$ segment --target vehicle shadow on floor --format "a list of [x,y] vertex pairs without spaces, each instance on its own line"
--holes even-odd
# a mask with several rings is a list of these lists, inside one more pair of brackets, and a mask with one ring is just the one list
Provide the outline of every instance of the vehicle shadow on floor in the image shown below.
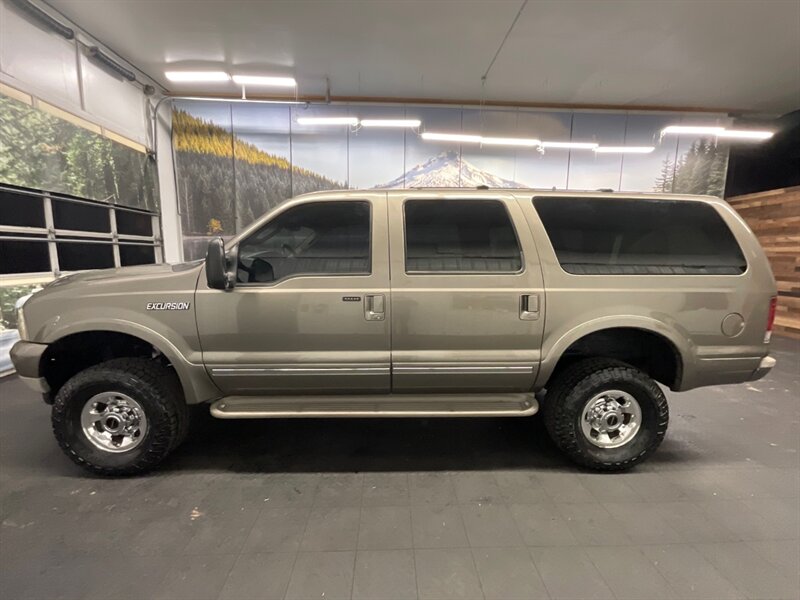
[[[300,472],[443,471],[513,469],[525,468],[574,471],[578,468],[564,458],[548,438],[541,417],[515,418],[335,419],[216,420],[203,411],[194,411],[191,432],[184,444],[160,467],[162,471],[215,470],[245,473]],[[687,457],[681,446],[667,442],[648,460],[651,465],[686,461]]]

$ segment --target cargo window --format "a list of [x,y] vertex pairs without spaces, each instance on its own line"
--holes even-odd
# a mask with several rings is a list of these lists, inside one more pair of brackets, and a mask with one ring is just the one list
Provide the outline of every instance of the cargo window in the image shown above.
[[239,244],[237,279],[243,283],[270,283],[296,275],[367,275],[371,272],[370,251],[370,207],[367,201],[343,201],[339,202],[316,202],[296,206],[280,214]]
[[589,275],[599,274],[692,275],[737,275],[746,271],[746,262],[738,245],[727,225],[712,206],[701,202],[673,200],[649,200],[610,198],[539,197],[534,199],[534,205],[543,223],[562,268],[569,273]]
[[513,273],[521,270],[522,259],[518,241],[507,211],[501,202],[489,200],[410,200],[405,203],[405,265],[407,273],[458,272],[489,273]]

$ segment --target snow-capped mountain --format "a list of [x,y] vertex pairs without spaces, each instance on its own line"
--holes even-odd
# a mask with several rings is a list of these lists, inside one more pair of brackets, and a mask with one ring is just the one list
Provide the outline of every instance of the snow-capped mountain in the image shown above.
[[397,178],[387,183],[375,186],[377,189],[421,187],[475,187],[483,185],[493,188],[527,187],[516,182],[508,180],[479,169],[464,159],[459,159],[459,155],[456,151],[443,152],[416,166]]

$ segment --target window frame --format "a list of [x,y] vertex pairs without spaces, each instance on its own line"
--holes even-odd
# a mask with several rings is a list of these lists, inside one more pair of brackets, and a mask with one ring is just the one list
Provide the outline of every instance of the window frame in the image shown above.
[[[459,275],[466,276],[478,275],[495,276],[522,275],[526,270],[526,263],[524,250],[520,241],[520,237],[514,220],[508,209],[506,200],[495,197],[478,197],[428,198],[411,197],[403,199],[402,208],[403,263],[404,274],[409,277],[422,276],[422,277]],[[515,271],[423,271],[408,271],[408,262],[407,209],[408,202],[434,202],[449,203],[455,201],[474,203],[495,203],[501,206],[509,222],[513,233],[520,258],[520,268]]]
[[237,280],[233,290],[240,287],[251,288],[269,288],[274,287],[284,282],[296,279],[305,278],[323,277],[327,278],[346,277],[368,278],[374,275],[373,267],[374,215],[372,200],[359,198],[347,199],[325,200],[312,200],[291,205],[271,216],[245,237],[237,241],[235,245],[231,250],[228,257],[229,263],[233,263],[238,279],[239,261],[239,252],[243,243],[250,239],[283,215],[295,209],[318,204],[334,204],[355,203],[366,204],[368,211],[368,221],[369,225],[368,240],[368,273],[321,273],[307,272],[289,275],[280,278],[270,282],[241,282]]
[[[563,274],[574,277],[696,277],[700,276],[723,277],[742,277],[748,274],[750,270],[750,264],[740,242],[735,233],[723,216],[709,203],[698,200],[648,197],[638,198],[627,195],[621,195],[617,197],[604,196],[600,197],[593,196],[540,194],[531,197],[531,204],[536,218],[539,222],[556,264]],[[605,200],[625,200],[638,203],[645,202],[655,203],[674,202],[689,203],[704,206],[715,213],[729,233],[737,247],[746,267],[739,273],[577,273],[566,270],[560,259],[554,245],[549,231],[536,206],[536,199],[559,199],[560,201],[581,200],[601,202]],[[661,265],[661,267],[669,267],[669,265]],[[650,265],[655,268],[660,265]]]
[[[139,245],[153,248],[155,261],[152,265],[163,263],[163,244],[161,238],[160,217],[157,213],[125,206],[82,199],[51,192],[0,184],[0,192],[37,197],[42,199],[45,221],[45,227],[0,225],[0,239],[7,241],[31,241],[47,244],[50,264],[50,269],[46,271],[15,273],[0,273],[0,285],[9,285],[15,282],[31,279],[51,278],[76,271],[63,271],[60,267],[58,256],[57,245],[74,243],[111,245],[113,253],[114,268],[121,268],[119,246],[124,245]],[[109,211],[110,232],[101,232],[85,230],[57,229],[54,224],[54,202],[61,202],[88,205]],[[148,215],[152,221],[152,235],[146,236],[117,233],[116,214],[123,211]],[[38,237],[25,237],[32,235]]]

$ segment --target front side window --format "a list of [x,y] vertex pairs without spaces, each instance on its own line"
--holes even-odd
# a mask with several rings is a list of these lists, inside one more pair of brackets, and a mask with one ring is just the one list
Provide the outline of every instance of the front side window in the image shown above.
[[239,244],[237,280],[243,283],[270,283],[298,275],[367,275],[371,272],[370,249],[370,207],[367,201],[344,201],[340,202],[317,202],[295,206],[280,214]]
[[561,266],[568,273],[590,275],[602,274],[685,275],[737,275],[746,271],[746,262],[738,245],[729,228],[714,208],[706,203],[675,200],[652,200],[604,198],[538,197],[533,201]]
[[489,200],[409,200],[405,204],[406,273],[456,272],[493,273],[515,273],[521,270],[522,258],[515,231],[505,208],[501,202]]

